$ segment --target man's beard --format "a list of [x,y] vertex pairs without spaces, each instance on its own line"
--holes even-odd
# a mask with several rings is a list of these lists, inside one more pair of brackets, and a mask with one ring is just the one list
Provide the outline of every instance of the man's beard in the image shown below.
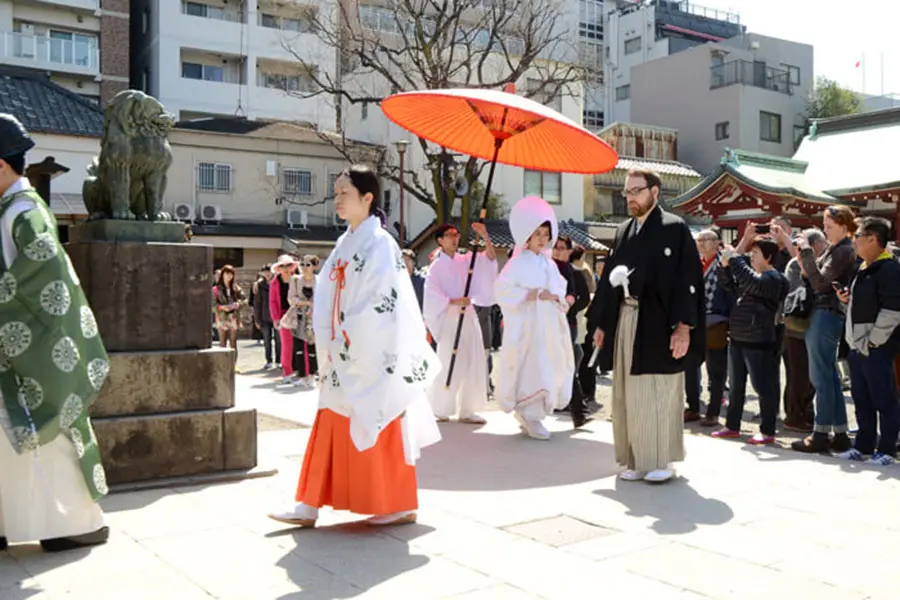
[[632,204],[628,206],[630,215],[635,218],[641,218],[647,214],[655,207],[656,203],[655,201],[651,200],[649,204],[645,205],[642,203],[637,203],[639,206],[632,208]]

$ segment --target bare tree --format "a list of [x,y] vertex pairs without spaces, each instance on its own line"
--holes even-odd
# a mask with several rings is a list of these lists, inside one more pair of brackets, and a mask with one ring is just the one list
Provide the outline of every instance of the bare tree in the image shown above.
[[[335,72],[320,69],[302,48],[283,42],[300,64],[309,84],[307,91],[288,91],[297,97],[330,97],[335,104],[339,130],[343,134],[341,108],[348,105],[376,104],[392,93],[425,89],[467,88],[501,88],[528,78],[526,96],[542,102],[577,93],[576,83],[583,82],[584,72],[576,63],[571,28],[563,24],[562,0],[391,0],[377,6],[360,6],[356,0],[340,0],[336,15],[317,13],[310,17],[317,36],[337,56]],[[457,197],[455,179],[463,176],[469,184],[463,187],[473,191],[484,164],[469,156],[459,164],[453,154],[420,138],[417,142],[428,160],[428,178],[421,177],[411,169],[401,181],[399,167],[384,156],[377,166],[380,176],[403,185],[409,195],[433,210],[439,222],[447,222]],[[470,214],[469,195],[461,196],[461,213],[465,222]],[[343,152],[349,145],[328,139]]]

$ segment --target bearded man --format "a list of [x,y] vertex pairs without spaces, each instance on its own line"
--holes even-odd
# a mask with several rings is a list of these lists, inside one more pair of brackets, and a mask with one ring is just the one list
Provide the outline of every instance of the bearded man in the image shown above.
[[661,180],[655,172],[635,169],[628,172],[624,192],[631,217],[617,228],[612,255],[605,268],[589,313],[589,327],[593,334],[595,347],[599,349],[598,362],[601,370],[613,370],[612,413],[616,461],[626,469],[619,474],[622,480],[664,483],[674,476],[673,463],[684,459],[683,426],[684,370],[698,368],[705,356],[705,312],[703,272],[699,255],[690,230],[681,218],[663,211],[659,203]]

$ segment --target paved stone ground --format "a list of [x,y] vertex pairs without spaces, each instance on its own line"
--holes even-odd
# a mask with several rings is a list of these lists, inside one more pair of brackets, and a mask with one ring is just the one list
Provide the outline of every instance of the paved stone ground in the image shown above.
[[445,441],[426,450],[419,467],[421,511],[419,524],[374,530],[361,526],[351,515],[324,510],[317,530],[289,530],[265,518],[265,511],[290,502],[315,409],[315,392],[283,390],[262,376],[241,375],[237,382],[238,404],[255,407],[267,414],[260,440],[261,464],[281,469],[276,477],[229,484],[165,489],[113,495],[103,502],[113,534],[108,545],[88,551],[46,556],[35,546],[20,546],[0,555],[0,600],[158,600],[163,599],[308,600],[346,598],[502,600],[611,597],[641,600],[790,598],[895,600],[899,594],[894,558],[900,533],[900,467],[876,468],[842,463],[830,458],[801,456],[775,448],[758,449],[699,436],[687,436],[688,457],[675,481],[662,486],[618,481],[613,460],[610,424],[600,418],[574,433],[566,417],[549,419],[554,438],[546,443],[523,438],[511,417],[488,410],[488,424],[480,428],[454,423],[441,426]]

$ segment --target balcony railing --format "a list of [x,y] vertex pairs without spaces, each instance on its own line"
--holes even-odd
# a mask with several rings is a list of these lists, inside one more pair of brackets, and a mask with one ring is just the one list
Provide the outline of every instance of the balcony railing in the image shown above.
[[246,16],[242,10],[237,8],[232,8],[218,7],[204,4],[201,2],[192,2],[187,0],[183,0],[181,4],[182,14],[190,16],[215,20],[239,23],[247,23]]
[[740,18],[739,14],[729,12],[708,7],[696,4],[687,0],[653,0],[650,4],[656,6],[658,10],[669,12],[675,11],[682,12],[696,16],[714,20],[737,24],[740,24]]
[[748,61],[737,60],[718,65],[712,66],[710,70],[711,74],[710,89],[715,89],[738,84],[749,85],[767,89],[786,94],[791,95],[792,91],[789,71],[779,69]]
[[54,38],[44,35],[13,32],[0,32],[0,57],[18,59],[30,62],[45,64],[67,66],[92,70],[99,70],[99,48],[96,41],[69,40]]

